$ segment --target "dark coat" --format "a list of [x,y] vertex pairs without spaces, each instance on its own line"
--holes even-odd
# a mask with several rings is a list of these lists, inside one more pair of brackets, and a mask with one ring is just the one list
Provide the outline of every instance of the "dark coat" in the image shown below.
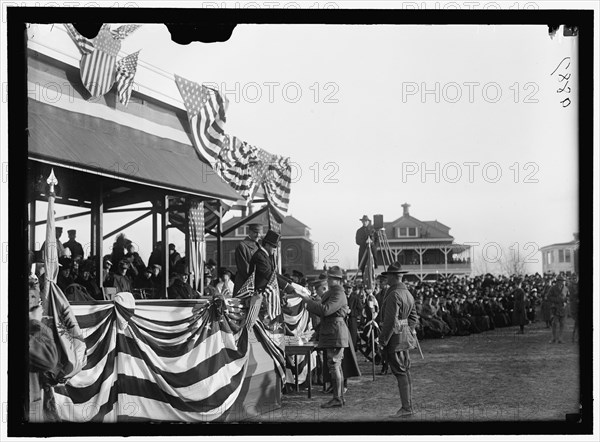
[[347,298],[342,286],[337,286],[330,287],[328,291],[324,293],[320,303],[309,299],[306,303],[307,310],[311,313],[318,314],[321,318],[319,329],[319,348],[337,348],[348,347],[349,343],[349,333],[348,328],[344,319],[349,313]]
[[122,292],[132,292],[132,284],[130,279],[126,276],[120,275],[115,273],[113,276],[113,285],[111,285],[117,289],[117,293]]
[[74,240],[70,240],[62,244],[64,247],[68,247],[71,252],[71,256],[73,260],[76,256],[81,256],[82,258],[84,257],[84,253],[83,248],[81,244]]
[[366,263],[366,257],[361,266],[361,261],[365,252],[367,248],[367,239],[370,235],[372,242],[371,249],[373,256],[375,267],[377,267],[376,258],[376,253],[374,237],[374,229],[372,225],[360,227],[356,232],[356,244],[359,245],[358,263],[362,271]]
[[[269,256],[265,249],[259,248],[256,253],[255,252],[250,261],[250,267],[249,274],[255,271],[255,290],[261,290],[266,287],[273,273],[276,269],[274,261],[272,256]],[[283,290],[288,283],[284,278],[277,274],[278,285],[280,290]]]
[[418,317],[413,296],[402,282],[396,285],[390,286],[387,291],[380,310],[382,317],[382,326],[380,338],[380,343],[388,348],[399,349],[403,349],[399,344],[400,329],[399,320],[408,319],[408,326],[413,330],[416,326],[418,321]]
[[53,370],[58,362],[58,351],[54,341],[51,329],[38,320],[30,319],[29,322],[29,380],[30,410],[32,403],[41,400],[40,374],[46,371]]
[[519,288],[514,290],[513,294],[515,299],[512,322],[513,320],[513,325],[527,325],[528,321],[526,314],[526,310],[525,293],[523,289]]
[[235,296],[246,281],[252,272],[250,269],[251,264],[251,260],[253,256],[259,248],[258,243],[247,236],[237,247],[235,251],[235,261],[237,270],[234,281],[234,294]]
[[547,299],[550,305],[550,309],[553,315],[560,317],[564,317],[566,313],[566,301],[569,293],[567,288],[564,285],[561,291],[558,286],[558,284],[554,284],[548,291]]
[[199,296],[188,283],[185,282],[178,278],[176,278],[173,284],[168,289],[168,295],[169,299],[198,299]]

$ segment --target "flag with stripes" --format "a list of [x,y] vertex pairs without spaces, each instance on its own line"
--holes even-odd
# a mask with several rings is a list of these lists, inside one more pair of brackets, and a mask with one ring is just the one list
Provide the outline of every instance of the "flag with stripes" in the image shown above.
[[109,26],[103,25],[98,34],[93,40],[94,47],[94,51],[83,55],[80,62],[80,66],[82,82],[93,98],[101,96],[107,93],[113,85],[115,80],[115,74],[116,58],[121,46],[121,42],[112,36]]
[[251,166],[257,162],[257,157],[259,149],[243,141],[236,137],[225,134],[225,142],[223,148],[219,154],[215,169],[222,178],[247,201],[251,199],[254,186],[254,176],[251,170]]
[[138,57],[140,50],[119,60],[116,65],[116,78],[118,97],[120,102],[125,106],[127,106],[132,92],[134,79],[137,67]]
[[255,290],[255,284],[254,286],[255,278],[255,272],[253,272],[244,283],[240,288],[236,296],[236,298],[245,298],[253,295]]
[[203,255],[202,257],[204,238],[204,202],[200,201],[191,201],[188,214],[188,218],[189,248],[190,257],[189,262],[189,269],[192,273],[192,277],[190,283],[195,290],[199,289],[203,275]]
[[200,156],[207,161],[214,169],[218,160],[220,151],[229,144],[229,140],[225,137],[224,127],[226,120],[226,111],[229,103],[226,97],[222,97],[218,91],[176,75],[175,80],[186,108],[192,132],[194,144]]
[[287,213],[291,188],[291,170],[290,159],[279,156],[274,156],[269,165],[264,181],[265,195],[270,206],[273,210],[274,214],[280,223],[283,222],[284,215]]
[[76,45],[81,54],[82,55],[91,53],[95,50],[93,41],[85,37],[78,32],[72,24],[68,23],[64,25],[70,37]]
[[276,319],[281,313],[281,302],[278,283],[277,276],[277,272],[273,271],[271,276],[267,285],[264,290],[263,295],[264,295],[267,309],[266,312],[267,316],[272,320]]
[[[84,333],[88,352],[87,362],[82,371],[62,386],[55,389],[55,399],[58,412],[63,420],[73,422],[169,421],[188,422],[204,422],[217,420],[232,408],[243,388],[248,365],[248,332],[242,327],[238,333],[233,333],[227,322],[208,301],[193,302],[175,301],[166,306],[163,302],[138,303],[132,310],[118,303],[85,304],[73,306]],[[127,322],[127,327],[120,327],[119,323]]]
[[[287,338],[293,337],[295,341],[307,342],[312,336],[314,332],[310,318],[310,315],[300,297],[287,298],[282,308],[284,323],[284,331]],[[307,379],[308,371],[308,361],[303,355],[298,355],[298,382],[303,383]],[[294,357],[289,355],[286,359],[286,372],[285,376],[286,382],[290,383],[294,382],[296,371]],[[316,368],[316,354],[311,352],[311,367]]]
[[128,25],[123,25],[115,29],[110,31],[113,38],[117,39],[118,40],[123,40],[132,33],[134,32],[141,27],[141,25],[137,25],[127,24]]

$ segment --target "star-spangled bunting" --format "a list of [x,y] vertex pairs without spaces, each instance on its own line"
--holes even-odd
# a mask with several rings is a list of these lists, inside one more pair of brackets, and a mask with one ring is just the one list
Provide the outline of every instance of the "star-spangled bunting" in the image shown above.
[[125,106],[127,106],[130,98],[133,87],[133,83],[137,67],[138,57],[140,50],[121,59],[116,66],[116,79],[119,101]]
[[[112,87],[116,80],[116,59],[121,47],[121,41],[141,26],[139,25],[127,25],[121,26],[113,31],[108,24],[103,24],[97,35],[94,39],[88,40],[76,31],[72,25],[68,24],[64,26],[82,54],[80,62],[80,70],[82,82],[90,94],[92,98],[98,97],[107,93]],[[127,86],[127,81],[124,81],[123,85]]]
[[226,113],[229,104],[228,100],[215,90],[175,75],[175,81],[181,94],[191,127],[194,145],[200,157],[209,163],[220,176],[247,201],[251,201],[258,190],[262,187],[278,222],[283,222],[283,215],[288,209],[291,178],[291,169],[288,158],[274,155],[225,133]]

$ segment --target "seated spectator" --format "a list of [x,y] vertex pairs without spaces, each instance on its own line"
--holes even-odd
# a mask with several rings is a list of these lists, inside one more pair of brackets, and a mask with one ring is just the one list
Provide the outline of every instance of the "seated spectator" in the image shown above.
[[207,268],[205,269],[204,278],[204,291],[203,296],[211,297],[211,298],[218,295],[217,289],[216,288],[213,283],[213,279],[211,270]]
[[234,287],[234,283],[231,279],[231,272],[226,268],[223,267],[219,269],[219,281],[216,285],[217,293],[221,295],[225,298],[231,298],[233,294]]
[[104,300],[102,291],[94,279],[91,277],[92,263],[91,261],[84,261],[80,268],[80,273],[79,277],[75,281],[76,283],[84,287],[89,295],[96,300]]
[[71,275],[71,267],[72,263],[71,259],[64,257],[59,258],[59,273],[57,279],[57,284],[63,293],[67,287],[75,281]]
[[129,262],[125,259],[123,259],[119,262],[118,269],[118,273],[113,274],[113,287],[117,288],[117,293],[122,292],[132,292],[132,284],[130,279],[126,275],[127,271],[130,266]]
[[103,287],[112,287],[113,285],[113,274],[111,270],[113,264],[111,260],[109,255],[105,255],[103,259],[103,270],[102,283]]
[[178,264],[175,271],[176,276],[173,283],[168,290],[168,295],[169,299],[198,299],[199,295],[191,286],[188,282],[190,272],[186,266]]

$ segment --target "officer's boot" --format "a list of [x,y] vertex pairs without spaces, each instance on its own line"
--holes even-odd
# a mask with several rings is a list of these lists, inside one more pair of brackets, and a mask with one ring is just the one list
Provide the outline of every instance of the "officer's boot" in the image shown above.
[[397,380],[399,392],[401,400],[402,406],[392,417],[402,418],[412,416],[414,413],[412,407],[411,388],[411,384],[409,376],[397,376]]

